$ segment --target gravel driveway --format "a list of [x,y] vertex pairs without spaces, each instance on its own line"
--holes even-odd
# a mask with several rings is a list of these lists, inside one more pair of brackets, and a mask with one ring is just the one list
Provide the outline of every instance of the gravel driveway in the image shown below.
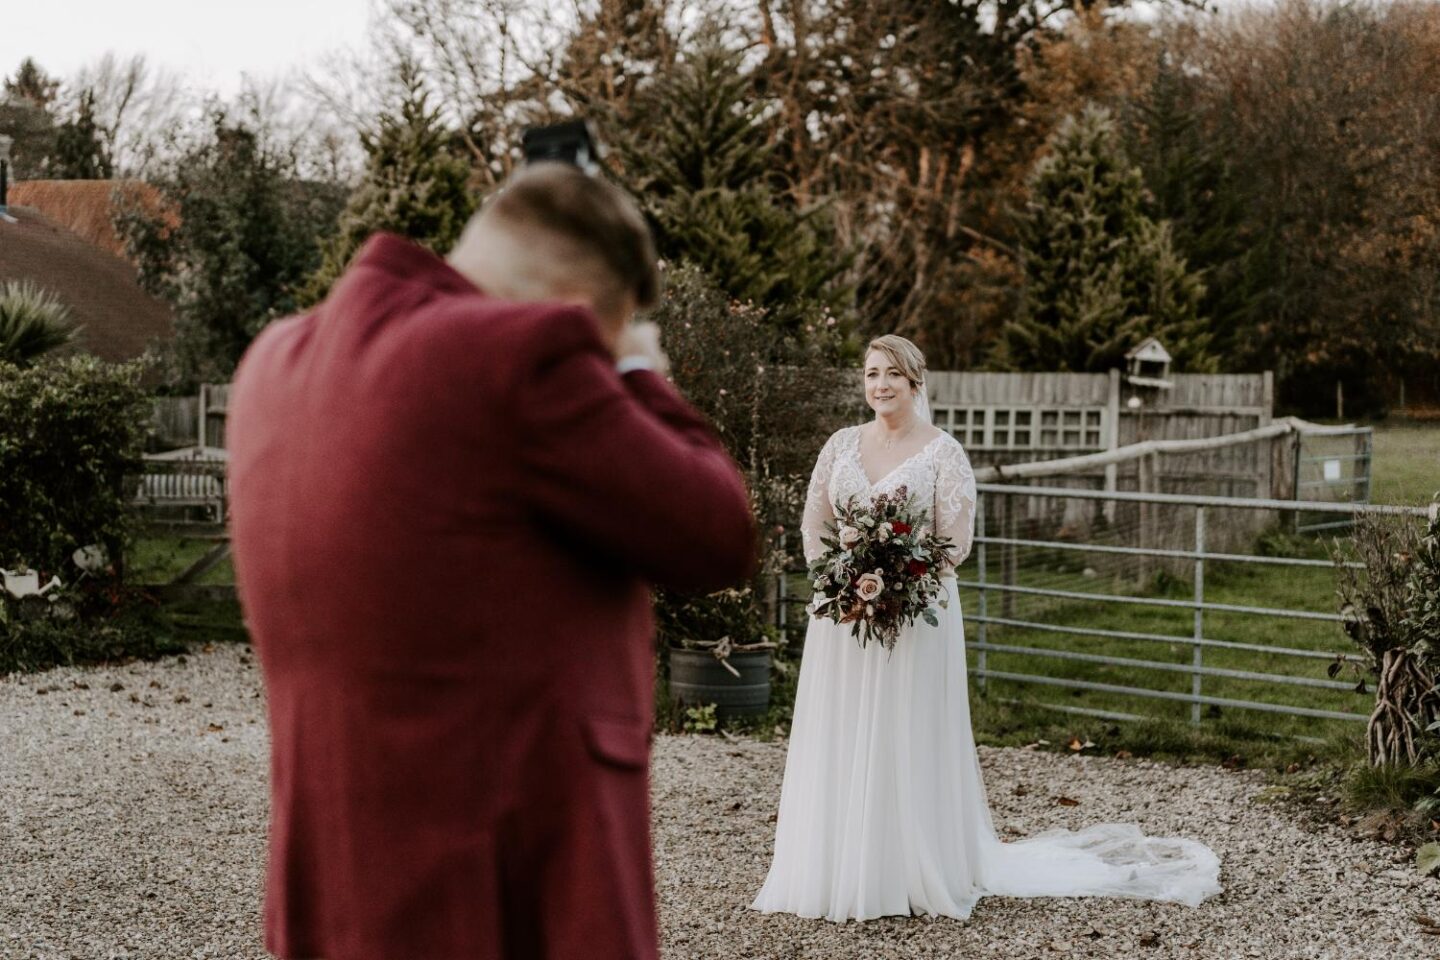
[[[655,804],[659,893],[666,960],[685,958],[896,958],[941,957],[1366,958],[1401,960],[1440,957],[1440,936],[1427,936],[1421,913],[1440,919],[1440,881],[1420,879],[1389,847],[1330,831],[1306,832],[1279,810],[1253,801],[1265,783],[1259,774],[1002,749],[981,750],[997,827],[1013,836],[1107,819],[1134,819],[1151,833],[1182,833],[1211,843],[1222,860],[1225,893],[1197,909],[1122,900],[982,900],[969,921],[888,918],[859,925],[757,915],[746,908],[767,867],[784,745],[668,736],[655,745]],[[0,680],[0,958],[23,958],[262,958],[257,922],[265,817],[265,732],[257,669],[244,646],[223,645],[152,663],[99,669],[68,669]]]

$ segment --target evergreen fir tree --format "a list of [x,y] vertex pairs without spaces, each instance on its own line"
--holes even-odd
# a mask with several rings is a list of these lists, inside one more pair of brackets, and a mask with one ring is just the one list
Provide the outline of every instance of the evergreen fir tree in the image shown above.
[[1169,225],[1152,221],[1144,211],[1144,186],[1140,170],[1126,159],[1114,120],[1106,110],[1092,107],[1063,123],[1053,139],[1051,152],[1038,163],[1030,182],[1031,197],[1018,226],[1026,281],[1021,316],[1007,325],[995,359],[1000,366],[1023,369],[1095,372],[1123,365],[1123,353],[1149,335],[1159,337],[1181,366],[1208,367],[1208,345],[1197,309],[1203,286],[1174,249]]
[[295,290],[319,263],[319,238],[333,228],[340,204],[297,178],[292,156],[271,147],[257,131],[217,110],[209,118],[209,135],[177,161],[172,175],[154,182],[165,199],[161,206],[122,194],[115,221],[144,288],[170,302],[175,311],[177,336],[170,353],[172,385],[183,386],[229,376],[256,333],[270,320],[296,311]]
[[4,80],[4,96],[0,98],[0,132],[13,138],[11,176],[15,179],[35,179],[49,176],[56,145],[56,119],[52,111],[60,81],[48,76],[32,58],[25,58],[14,76]]
[[451,150],[451,137],[438,110],[430,105],[430,94],[417,64],[407,59],[398,64],[396,80],[398,96],[393,109],[379,117],[374,129],[363,135],[362,142],[368,158],[364,179],[351,197],[340,219],[337,233],[327,247],[322,265],[308,283],[301,300],[310,305],[322,299],[367,238],[378,230],[400,234],[441,253],[451,249],[476,206],[476,198],[468,186],[470,171],[468,163]]
[[730,297],[767,307],[774,322],[793,331],[817,306],[837,308],[848,295],[834,281],[846,263],[834,250],[833,233],[821,207],[803,212],[787,202],[772,179],[772,144],[763,104],[753,96],[752,80],[742,69],[742,53],[727,48],[717,31],[705,32],[684,60],[646,92],[641,110],[656,121],[644,134],[621,144],[624,165],[655,227],[658,248],[665,259],[692,261],[716,280]]
[[48,110],[56,99],[60,85],[60,81],[49,76],[33,58],[27,57],[20,65],[13,78],[7,78],[4,83],[6,99],[12,102],[27,102],[34,106],[43,110]]
[[61,179],[109,179],[113,174],[113,165],[101,138],[95,115],[93,90],[85,90],[81,94],[75,119],[63,123],[57,129],[55,152],[53,157],[52,176]]
[[1221,131],[1206,129],[1195,106],[1194,82],[1184,76],[1163,56],[1148,95],[1137,102],[1127,129],[1128,153],[1141,168],[1149,192],[1151,216],[1172,223],[1174,247],[1206,284],[1199,311],[1208,320],[1212,352],[1232,358],[1247,358],[1255,350],[1250,336],[1268,306],[1267,260],[1271,245],[1256,235],[1230,161],[1231,145]]

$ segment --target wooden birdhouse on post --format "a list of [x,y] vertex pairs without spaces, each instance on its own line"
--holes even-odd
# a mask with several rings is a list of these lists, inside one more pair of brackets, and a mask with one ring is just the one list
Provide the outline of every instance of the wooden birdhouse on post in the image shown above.
[[1127,366],[1126,379],[1132,386],[1157,390],[1170,390],[1174,384],[1169,378],[1172,357],[1155,337],[1149,337],[1125,354]]

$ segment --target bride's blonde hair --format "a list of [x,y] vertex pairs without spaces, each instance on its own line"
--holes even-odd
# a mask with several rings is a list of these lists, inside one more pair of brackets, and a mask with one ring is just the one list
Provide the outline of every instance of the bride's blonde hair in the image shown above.
[[879,351],[897,368],[902,372],[917,390],[925,383],[926,361],[923,352],[910,340],[901,336],[891,334],[872,339],[867,346],[865,356],[874,351]]

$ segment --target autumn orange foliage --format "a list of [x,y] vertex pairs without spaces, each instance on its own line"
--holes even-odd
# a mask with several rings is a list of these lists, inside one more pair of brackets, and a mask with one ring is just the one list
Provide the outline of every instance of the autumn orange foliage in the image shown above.
[[148,184],[138,181],[78,180],[31,180],[11,184],[8,200],[12,205],[32,208],[83,239],[119,256],[124,256],[124,244],[114,229],[112,218],[118,202],[137,203],[148,212],[165,212],[166,205],[160,192]]

